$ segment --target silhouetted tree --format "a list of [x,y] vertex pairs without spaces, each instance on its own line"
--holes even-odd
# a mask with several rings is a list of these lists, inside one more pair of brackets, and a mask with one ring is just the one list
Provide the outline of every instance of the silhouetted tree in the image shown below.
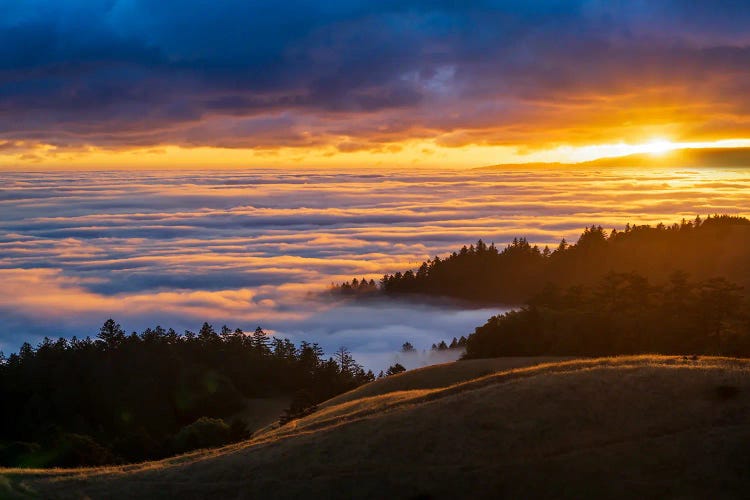
[[389,376],[394,375],[406,371],[405,367],[399,363],[395,363],[395,364],[389,367],[384,375]]
[[407,341],[402,346],[402,352],[407,353],[416,351],[415,350],[415,349],[411,343]]
[[350,352],[345,346],[342,346],[335,352],[334,357],[338,364],[339,368],[342,373],[353,373],[357,365],[356,364]]
[[560,293],[545,290],[542,297],[535,297],[522,308],[491,318],[467,338],[465,358],[508,356],[561,355],[571,356],[580,355],[593,356],[644,353],[681,354],[709,354],[735,356],[750,356],[750,320],[746,300],[741,294],[741,288],[722,278],[715,278],[696,282],[690,281],[685,273],[674,273],[665,285],[652,285],[645,277],[632,273],[609,273],[599,283],[589,287],[576,286]]
[[[480,240],[443,258],[436,257],[420,264],[415,272],[411,270],[384,275],[379,285],[368,289],[368,294],[355,293],[357,297],[375,297],[381,294],[435,296],[455,298],[478,304],[522,304],[537,296],[545,287],[589,286],[598,282],[609,273],[627,273],[635,270],[652,283],[665,282],[674,271],[685,270],[698,279],[721,277],[737,282],[739,286],[750,287],[750,270],[738,256],[738,249],[750,247],[750,220],[741,217],[718,215],[667,225],[661,223],[655,226],[626,224],[624,231],[613,230],[608,233],[599,225],[588,225],[573,246],[563,238],[553,252],[547,247],[541,250],[523,237],[515,238],[501,250]],[[337,294],[350,295],[351,283],[338,286]]]
[[262,355],[266,355],[270,352],[269,345],[270,341],[262,328],[259,325],[255,330],[252,336],[252,344],[255,349]]
[[103,324],[97,337],[99,339],[105,342],[109,347],[116,347],[123,343],[125,339],[125,333],[121,326],[112,319],[110,318]]
[[210,324],[204,323],[198,333],[186,332],[183,336],[159,326],[129,335],[111,318],[103,324],[95,341],[91,339],[45,339],[35,348],[26,342],[17,353],[0,360],[0,401],[13,411],[0,412],[0,465],[70,466],[95,465],[154,459],[197,447],[216,445],[247,437],[246,423],[236,417],[254,398],[305,392],[307,410],[321,401],[373,379],[372,371],[365,372],[347,350],[342,371],[334,360],[322,361],[323,351],[317,344],[301,343],[299,349],[289,340],[274,337],[271,343],[260,327],[250,338],[240,329],[232,330],[224,325],[218,334]]

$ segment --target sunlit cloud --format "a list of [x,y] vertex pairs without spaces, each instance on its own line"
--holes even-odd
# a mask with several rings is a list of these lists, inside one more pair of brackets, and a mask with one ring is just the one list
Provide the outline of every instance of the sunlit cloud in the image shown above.
[[317,171],[103,172],[93,175],[83,172],[0,173],[0,350],[13,351],[23,340],[37,341],[44,336],[94,334],[103,320],[112,315],[131,331],[156,324],[196,330],[203,321],[252,329],[259,325],[281,335],[321,342],[331,351],[343,342],[365,359],[389,359],[406,339],[422,349],[439,340],[468,334],[487,317],[488,311],[468,312],[463,316],[453,309],[388,303],[369,309],[325,300],[318,295],[331,283],[358,277],[378,280],[384,273],[416,267],[425,259],[451,252],[480,238],[501,246],[522,235],[537,245],[556,245],[562,237],[574,242],[583,227],[596,222],[608,229],[634,223],[668,222],[718,212],[750,216],[750,173],[743,169],[542,169],[534,167],[458,173],[454,170],[358,172]]
[[712,144],[722,140],[750,138],[750,38],[747,34],[750,8],[735,1],[600,2],[595,0],[456,3],[414,1],[396,2],[298,2],[260,7],[254,2],[183,2],[179,10],[142,1],[101,2],[36,0],[5,5],[0,25],[0,160],[2,168],[150,168],[305,167],[466,166],[534,161],[584,161],[603,155],[648,151],[658,141]]

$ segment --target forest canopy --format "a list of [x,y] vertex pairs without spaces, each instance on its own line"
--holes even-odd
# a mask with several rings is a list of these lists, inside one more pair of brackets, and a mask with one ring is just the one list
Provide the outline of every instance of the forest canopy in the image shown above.
[[520,309],[492,317],[467,338],[465,358],[475,358],[510,356],[599,356],[647,353],[690,355],[750,356],[750,317],[747,300],[739,286],[723,278],[692,281],[686,273],[675,272],[664,285],[656,285],[637,273],[610,273],[594,286],[573,286],[565,288],[549,285]]
[[585,229],[573,245],[563,239],[555,248],[534,246],[524,237],[516,238],[502,249],[480,240],[445,257],[437,256],[424,262],[416,269],[384,275],[378,284],[363,277],[333,287],[334,294],[354,297],[405,296],[447,297],[481,305],[522,304],[551,284],[562,287],[574,285],[592,286],[610,272],[637,272],[653,282],[665,283],[674,272],[683,271],[698,279],[723,277],[750,288],[750,219],[726,215],[717,215],[666,225],[627,225],[624,229],[607,231],[601,226],[593,225]]
[[283,418],[289,419],[305,412],[319,402],[374,379],[372,372],[365,372],[344,347],[326,360],[319,345],[303,342],[298,346],[287,339],[269,336],[259,327],[250,334],[224,326],[218,332],[206,322],[197,333],[188,331],[183,334],[159,326],[129,335],[112,319],[105,322],[96,338],[45,340],[35,348],[26,342],[17,354],[0,358],[0,393],[5,411],[0,413],[0,465],[32,467],[97,465],[154,459],[208,446],[215,446],[246,438],[248,431],[240,414],[251,398],[287,395],[292,403]]
[[626,225],[624,229],[607,231],[598,225],[587,226],[574,245],[563,240],[553,249],[533,245],[525,238],[516,238],[502,249],[481,240],[445,257],[426,260],[418,269],[384,275],[378,284],[365,278],[345,283],[334,288],[334,294],[352,297],[403,296],[446,297],[480,305],[524,304],[515,310],[493,317],[475,330],[461,346],[466,348],[465,358],[550,355],[563,356],[597,356],[643,353],[698,355],[750,356],[750,306],[743,292],[750,284],[750,219],[726,215],[716,215],[668,225]]

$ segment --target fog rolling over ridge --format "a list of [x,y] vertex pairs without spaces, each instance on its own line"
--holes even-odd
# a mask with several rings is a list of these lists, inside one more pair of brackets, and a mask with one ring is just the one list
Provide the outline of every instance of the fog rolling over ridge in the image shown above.
[[[496,171],[390,170],[347,173],[336,171],[293,173],[284,171],[148,172],[56,172],[0,173],[0,280],[0,349],[11,353],[24,341],[36,342],[45,337],[94,335],[103,321],[111,316],[130,331],[160,324],[166,327],[197,330],[203,321],[251,330],[258,325],[277,335],[319,342],[329,352],[344,344],[367,366],[377,370],[392,362],[402,343],[409,340],[419,351],[440,340],[466,335],[499,310],[474,310],[390,302],[348,304],[322,298],[318,293],[331,283],[355,277],[379,278],[382,274],[412,268],[428,257],[444,254],[481,238],[501,246],[520,235],[534,243],[556,245],[562,237],[574,242],[583,227],[592,223],[621,228],[627,223],[659,223],[714,213],[750,215],[750,173],[743,169],[541,169],[517,168]],[[424,362],[419,359],[401,363],[410,368]]]

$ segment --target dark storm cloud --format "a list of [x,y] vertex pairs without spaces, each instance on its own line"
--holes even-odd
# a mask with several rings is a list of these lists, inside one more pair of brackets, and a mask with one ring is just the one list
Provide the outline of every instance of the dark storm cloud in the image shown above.
[[[156,2],[115,0],[62,2],[38,0],[6,4],[0,23],[0,136],[12,141],[35,141],[73,148],[86,144],[115,147],[166,143],[264,147],[339,144],[340,151],[354,151],[379,142],[413,137],[432,137],[458,128],[478,131],[469,142],[502,142],[504,125],[559,126],[563,121],[546,106],[563,104],[586,111],[593,96],[621,97],[635,92],[642,100],[669,87],[672,98],[684,98],[689,108],[699,105],[716,106],[726,122],[735,106],[747,110],[746,82],[750,65],[750,7],[743,1],[510,1],[450,2],[430,1],[341,2],[299,1],[275,3],[235,0],[210,3],[195,0]],[[341,134],[363,138],[348,145],[335,138]]]

